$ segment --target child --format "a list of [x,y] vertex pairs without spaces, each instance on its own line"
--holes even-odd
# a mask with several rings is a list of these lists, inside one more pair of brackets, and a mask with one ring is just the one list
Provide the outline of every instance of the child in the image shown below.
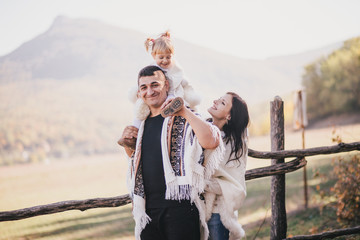
[[[192,87],[185,78],[183,71],[176,61],[173,60],[174,48],[170,37],[170,33],[167,31],[155,39],[149,38],[145,41],[145,45],[146,51],[151,52],[151,55],[155,61],[153,64],[165,71],[169,81],[169,87],[168,99],[174,99],[171,103],[166,106],[162,112],[163,117],[167,117],[169,115],[174,113],[181,108],[183,104],[193,109],[200,103],[200,98],[194,91]],[[130,91],[129,97],[131,101],[135,102],[135,117],[133,125],[139,129],[141,122],[147,118],[150,112],[148,107],[141,98],[137,98],[137,87],[135,91]],[[118,143],[123,146],[134,147],[136,140],[126,141],[120,139]]]

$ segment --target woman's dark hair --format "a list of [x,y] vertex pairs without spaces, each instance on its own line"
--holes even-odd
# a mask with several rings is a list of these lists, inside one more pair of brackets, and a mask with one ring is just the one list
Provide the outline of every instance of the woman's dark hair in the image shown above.
[[244,142],[247,136],[247,127],[249,123],[249,117],[248,108],[246,103],[240,96],[235,93],[231,92],[226,93],[232,96],[232,107],[230,111],[230,115],[231,117],[229,121],[223,126],[223,130],[225,134],[224,141],[227,145],[230,141],[231,147],[231,152],[229,160],[228,159],[227,163],[231,161],[236,160],[240,163],[239,158],[245,153],[246,149],[246,143]]

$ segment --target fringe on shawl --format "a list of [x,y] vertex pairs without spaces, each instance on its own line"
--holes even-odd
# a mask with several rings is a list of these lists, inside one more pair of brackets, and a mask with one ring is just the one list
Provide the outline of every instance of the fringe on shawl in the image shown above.
[[194,195],[192,194],[193,190],[193,189],[189,184],[183,185],[178,185],[178,183],[175,178],[175,180],[169,183],[167,183],[166,188],[165,199],[174,200],[191,200],[192,203],[193,201],[193,196],[195,196],[198,194]]
[[199,217],[201,225],[200,232],[200,239],[203,240],[208,240],[209,232],[206,218],[205,213],[205,205],[204,201],[199,198],[199,196],[198,195],[195,199],[194,197],[194,202],[199,212]]
[[140,240],[140,235],[142,231],[145,227],[151,220],[151,218],[146,214],[145,207],[145,199],[142,198],[142,197],[135,195],[134,194],[133,203],[133,211],[132,211],[136,225],[135,223],[135,238],[138,240]]
[[204,192],[205,184],[204,179],[210,179],[212,175],[219,166],[222,159],[223,159],[224,153],[225,148],[221,139],[221,134],[219,129],[215,126],[209,123],[214,138],[219,138],[219,145],[215,149],[209,150],[205,150],[204,155],[205,153],[204,166],[199,163],[203,150],[197,139],[191,144],[190,137],[191,139],[190,133],[185,137],[189,138],[186,142],[187,144],[186,149],[192,149],[191,154],[187,154],[185,160],[187,163],[191,163],[190,168],[192,169],[191,174],[192,185],[191,194],[191,200],[194,201],[198,194]]
[[[225,227],[229,230],[230,233],[229,240],[238,240],[244,237],[245,237],[245,232],[242,227],[242,225],[238,222],[236,217],[231,215],[226,209],[226,207],[224,199],[221,197],[219,197],[219,201],[223,202],[219,204],[218,207],[221,221]],[[232,214],[234,214],[233,211]]]
[[204,196],[206,200],[205,211],[206,221],[209,221],[210,217],[211,219],[212,212],[216,197],[216,194],[211,192],[205,192]]
[[[245,232],[242,227],[242,225],[238,222],[236,217],[232,216],[226,208],[225,202],[223,198],[224,197],[219,196],[216,199],[216,195],[217,194],[208,192],[209,193],[205,193],[206,204],[205,209],[205,217],[206,221],[208,221],[212,215],[212,211],[215,200],[220,203],[218,204],[218,208],[221,220],[221,221],[227,230],[228,229],[230,233],[230,237],[229,240],[238,240],[244,237],[245,236]],[[232,214],[234,214],[233,211]]]
[[132,177],[132,165],[133,165],[132,163],[133,159],[128,157],[128,166],[127,177],[126,181],[128,190],[130,194],[130,197],[133,198],[133,194],[134,184]]
[[203,150],[199,143],[190,141],[192,129],[190,128],[185,128],[184,138],[183,143],[186,150],[184,154],[185,170],[187,176],[176,176],[171,165],[169,155],[168,145],[168,141],[169,129],[164,128],[173,126],[168,122],[174,120],[171,118],[166,118],[164,121],[161,140],[162,142],[162,148],[163,164],[165,176],[166,188],[165,198],[173,200],[179,200],[183,199],[190,200],[192,203],[199,193],[203,192],[204,188],[204,167],[199,164],[199,161]]
[[[188,167],[192,171],[187,171],[187,174],[189,174],[189,179],[191,179],[192,188],[189,194],[191,198],[192,203],[198,196],[198,194],[203,192],[205,187],[204,182],[204,168],[200,162],[201,156],[203,154],[203,150],[197,139],[192,136],[193,133],[191,128],[186,128],[186,138],[184,142],[186,150],[184,154],[184,160]],[[191,151],[188,150],[191,149]]]
[[169,129],[167,129],[173,125],[168,123],[174,119],[172,117],[168,117],[164,119],[161,136],[161,146],[163,161],[163,166],[166,186],[165,199],[178,200],[180,199],[180,190],[178,182],[173,169],[171,165],[170,160],[168,146],[168,135]]
[[205,150],[204,154],[205,154],[204,166],[205,168],[205,173],[204,175],[205,179],[210,179],[211,177],[219,166],[224,157],[225,148],[222,140],[221,139],[221,134],[219,129],[215,126],[210,123],[209,123],[211,126],[211,130],[214,137],[219,139],[219,146],[216,148],[212,150]]
[[195,170],[192,173],[192,181],[193,187],[191,190],[191,199],[196,199],[194,198],[198,197],[198,194],[204,192],[205,185],[204,178],[204,168],[202,165],[198,164],[197,163],[193,169]]
[[[179,200],[180,193],[179,190],[179,186],[176,178],[174,175],[166,174],[165,175],[166,186],[165,199],[172,200]],[[172,180],[169,180],[170,179]]]

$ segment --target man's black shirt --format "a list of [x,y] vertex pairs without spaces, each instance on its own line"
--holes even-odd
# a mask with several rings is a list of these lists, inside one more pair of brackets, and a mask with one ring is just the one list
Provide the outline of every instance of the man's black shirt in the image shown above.
[[190,200],[166,200],[165,195],[166,187],[164,173],[162,160],[161,139],[161,135],[164,118],[160,115],[153,117],[149,117],[145,122],[144,130],[142,139],[141,152],[141,161],[142,167],[145,192],[146,204],[146,208],[158,208],[188,205],[190,205]]

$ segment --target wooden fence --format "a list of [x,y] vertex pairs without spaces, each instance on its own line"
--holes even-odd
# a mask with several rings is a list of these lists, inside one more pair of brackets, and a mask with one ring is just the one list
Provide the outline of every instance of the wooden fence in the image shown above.
[[[272,176],[271,183],[271,206],[272,210],[271,221],[271,240],[286,239],[298,240],[309,239],[328,239],[340,236],[360,233],[360,225],[354,228],[342,229],[321,233],[322,234],[295,236],[290,238],[286,238],[287,232],[287,224],[285,204],[285,174],[289,172],[295,171],[305,166],[307,162],[304,157],[325,154],[331,154],[343,152],[360,151],[360,142],[346,143],[342,143],[332,146],[319,147],[297,150],[284,150],[284,123],[283,102],[280,97],[276,97],[271,103],[271,152],[262,152],[249,149],[249,156],[261,159],[271,159],[271,166],[247,170],[245,178],[249,180],[263,177]],[[83,211],[93,208],[118,207],[131,203],[130,195],[125,195],[109,198],[98,198],[83,200],[64,201],[51,204],[32,207],[11,211],[0,212],[0,221],[13,221],[43,215],[62,212],[72,210],[78,210]],[[285,163],[284,158],[292,158],[296,158]]]

